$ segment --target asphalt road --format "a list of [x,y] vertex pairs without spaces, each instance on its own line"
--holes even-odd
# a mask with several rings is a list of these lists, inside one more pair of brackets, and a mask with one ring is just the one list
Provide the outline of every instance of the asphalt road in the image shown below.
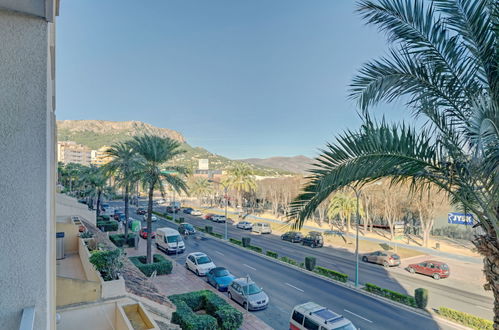
[[[307,274],[237,248],[215,239],[201,235],[197,235],[198,239],[191,237],[186,240],[186,253],[173,257],[183,266],[187,254],[196,251],[207,253],[217,265],[225,267],[238,277],[243,277],[248,275],[262,287],[270,297],[270,305],[266,310],[255,312],[257,316],[276,329],[287,329],[290,312],[295,305],[309,301],[313,301],[342,314],[353,322],[359,329],[401,329],[409,327],[416,329],[452,329],[449,325],[440,326],[432,319],[394,306]],[[153,223],[154,228],[165,227],[177,228],[175,224],[160,218],[157,222]],[[204,221],[182,214],[189,222]],[[135,215],[135,208],[131,208],[131,217],[139,219],[140,216]],[[214,226],[221,230],[223,225]],[[260,238],[262,242],[270,237]],[[253,244],[258,245],[256,239]]]

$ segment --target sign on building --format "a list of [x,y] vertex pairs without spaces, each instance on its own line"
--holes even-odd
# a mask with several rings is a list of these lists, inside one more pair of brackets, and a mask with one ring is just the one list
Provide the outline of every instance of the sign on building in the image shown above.
[[466,213],[450,212],[452,213],[448,213],[448,223],[451,224],[457,224],[468,225],[472,226],[474,223],[474,219],[473,214]]
[[209,170],[209,160],[207,159],[199,159],[198,162],[198,169],[201,170]]

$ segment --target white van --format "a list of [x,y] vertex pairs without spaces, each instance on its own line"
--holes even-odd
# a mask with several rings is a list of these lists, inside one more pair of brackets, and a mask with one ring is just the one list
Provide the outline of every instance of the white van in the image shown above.
[[185,245],[181,235],[177,230],[170,228],[165,227],[156,229],[156,247],[161,250],[165,251],[167,254],[182,253],[185,249]]
[[308,303],[301,304],[294,307],[290,318],[290,324],[289,329],[294,330],[316,329],[325,330],[341,329],[342,330],[356,330],[356,327],[351,322],[351,321],[340,315],[324,307],[312,302],[306,302]]
[[270,224],[266,223],[254,223],[252,227],[252,232],[254,232],[262,234],[271,234],[272,232],[272,230]]

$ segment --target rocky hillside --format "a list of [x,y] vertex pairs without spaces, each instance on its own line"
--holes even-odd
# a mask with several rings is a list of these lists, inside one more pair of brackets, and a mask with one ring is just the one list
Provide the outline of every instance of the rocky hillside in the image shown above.
[[295,173],[305,174],[312,166],[311,165],[314,161],[314,160],[305,156],[299,155],[300,156],[288,157],[274,157],[262,159],[261,158],[257,158],[241,159],[240,161],[259,166],[274,168]]

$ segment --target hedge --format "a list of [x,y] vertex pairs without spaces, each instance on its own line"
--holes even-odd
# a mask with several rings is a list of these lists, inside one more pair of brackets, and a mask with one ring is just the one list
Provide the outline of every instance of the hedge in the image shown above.
[[[221,297],[209,290],[199,291],[174,295],[167,297],[177,306],[176,310],[172,315],[172,323],[180,325],[182,329],[196,330],[209,329],[223,329],[221,330],[238,329],[242,325],[243,319],[243,314],[230,305]],[[201,310],[205,310],[206,314],[197,315],[196,313]]]
[[[118,247],[123,247],[125,243],[125,236],[124,234],[111,234],[110,236],[109,234],[109,239]],[[126,243],[129,247],[135,247],[135,243],[136,235],[135,233],[128,233],[128,239]]]
[[173,217],[168,215],[167,215],[164,217],[168,220],[173,220]]
[[223,237],[223,235],[218,233],[213,232],[209,232],[207,233],[215,237],[222,239]]
[[416,301],[415,298],[409,295],[399,293],[388,289],[382,288],[376,285],[367,282],[364,289],[369,292],[379,295],[404,304],[413,307],[417,307]]
[[234,244],[241,246],[242,246],[242,241],[232,238],[229,238],[229,241]]
[[195,229],[200,232],[205,232],[205,228],[203,227],[194,226]]
[[153,272],[156,271],[156,274],[159,275],[170,274],[173,267],[172,262],[168,260],[163,256],[159,254],[153,254],[153,264],[146,264],[146,256],[139,256],[129,257],[130,261],[143,273],[147,276],[150,277]]
[[319,266],[316,266],[314,270],[315,273],[325,276],[329,278],[337,280],[341,282],[346,283],[348,279],[348,275],[343,273],[338,272],[330,269]]
[[246,246],[246,248],[259,253],[263,253],[263,249],[259,247],[250,245],[248,246]]
[[271,251],[266,251],[266,255],[277,259],[278,257],[278,253]]
[[311,256],[307,256],[306,258],[305,256],[305,268],[310,271],[313,271],[315,269],[316,263],[316,258]]
[[113,231],[117,231],[118,229],[118,222],[114,220],[109,220],[111,221],[97,221],[96,226],[100,229],[102,226],[104,232]]
[[280,260],[284,262],[288,263],[295,266],[299,266],[298,262],[295,260],[291,258],[289,258],[285,256],[284,256],[279,259]]
[[419,288],[415,289],[415,298],[417,306],[417,307],[422,309],[426,308],[428,301],[428,290],[424,288]]
[[438,314],[450,320],[452,320],[469,327],[475,329],[482,329],[493,330],[493,322],[489,320],[483,319],[473,315],[448,308],[444,307],[439,307]]

